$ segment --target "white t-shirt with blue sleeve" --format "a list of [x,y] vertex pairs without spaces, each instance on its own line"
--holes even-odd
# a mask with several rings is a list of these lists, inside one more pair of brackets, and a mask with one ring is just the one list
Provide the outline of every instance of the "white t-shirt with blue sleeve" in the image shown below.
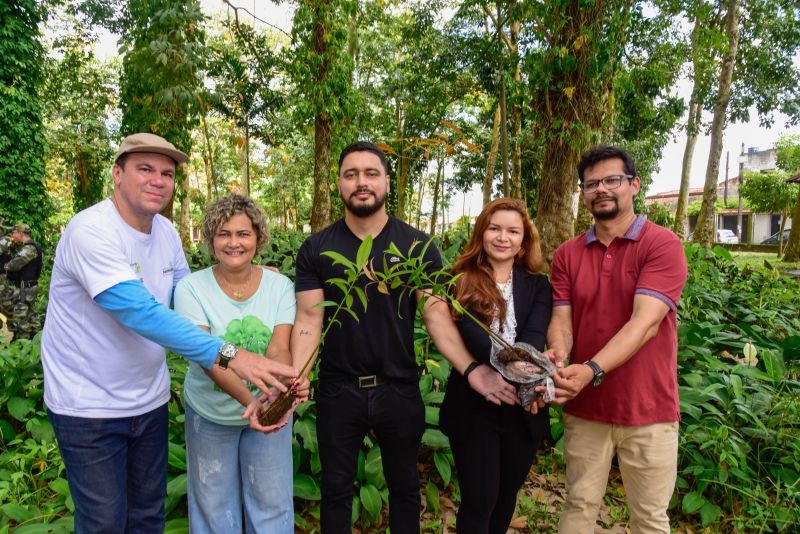
[[[212,334],[226,339],[239,346],[258,353],[264,353],[271,333],[277,325],[294,323],[296,304],[293,282],[283,275],[264,269],[259,286],[254,295],[245,301],[239,302],[227,296],[214,278],[212,268],[207,268],[185,277],[177,286],[174,298],[174,310],[195,324],[210,328]],[[242,405],[219,388],[196,363],[191,363],[184,382],[184,399],[193,410],[203,417],[217,424],[243,426],[249,424],[240,418],[244,409]]]
[[41,344],[45,383],[45,403],[54,413],[89,418],[114,418],[142,415],[166,403],[169,399],[170,380],[166,364],[164,348],[120,324],[113,316],[94,301],[95,296],[123,282],[140,280],[157,302],[168,306],[174,285],[189,272],[179,237],[171,222],[158,214],[154,217],[150,234],[143,234],[125,223],[111,201],[107,199],[80,212],[69,223],[57,246],[49,291],[49,302]]

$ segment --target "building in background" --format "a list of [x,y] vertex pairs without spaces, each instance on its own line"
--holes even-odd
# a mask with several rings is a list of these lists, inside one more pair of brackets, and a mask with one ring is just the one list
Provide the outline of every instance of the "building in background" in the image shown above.
[[[739,186],[743,173],[776,170],[777,153],[775,148],[760,151],[755,147],[750,147],[745,153],[743,145],[743,152],[738,159],[739,168],[737,176],[719,182],[717,188],[717,197],[723,200],[725,207],[717,211],[716,229],[729,229],[738,235],[740,243],[759,243],[780,230],[780,214],[753,213],[748,209],[740,208],[739,199]],[[675,213],[677,209],[679,190],[649,194],[645,199],[645,205],[659,203],[668,206],[671,213]],[[688,189],[688,205],[695,201],[703,201],[703,187]],[[689,216],[685,236],[694,231],[697,220],[697,216]],[[791,219],[785,227],[791,228]],[[738,220],[741,215],[741,228]]]

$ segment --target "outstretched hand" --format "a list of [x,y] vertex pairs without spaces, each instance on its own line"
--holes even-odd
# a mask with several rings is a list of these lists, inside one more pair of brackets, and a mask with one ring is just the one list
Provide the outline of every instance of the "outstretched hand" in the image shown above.
[[468,382],[471,388],[483,396],[488,401],[499,406],[503,403],[512,405],[519,404],[519,399],[516,390],[514,386],[505,381],[499,373],[488,365],[482,364],[475,368],[468,376]]
[[265,408],[264,403],[268,400],[273,400],[277,397],[277,393],[270,399],[270,395],[263,395],[258,399],[253,399],[247,407],[242,415],[242,419],[247,420],[251,429],[267,434],[277,431],[287,425],[297,403],[296,401],[291,409],[286,412],[279,422],[273,425],[264,426],[259,423],[259,416]]
[[[254,385],[266,395],[270,394],[270,385],[282,392],[287,391],[287,384],[297,377],[298,373],[296,369],[288,365],[277,362],[243,349],[239,349],[235,358],[229,361],[228,367],[238,376]],[[283,382],[277,377],[283,377]]]

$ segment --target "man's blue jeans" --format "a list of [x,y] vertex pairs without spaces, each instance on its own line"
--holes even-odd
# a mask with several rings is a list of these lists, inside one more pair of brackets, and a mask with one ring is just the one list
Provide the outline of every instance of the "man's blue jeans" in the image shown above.
[[93,419],[61,415],[48,411],[66,468],[70,490],[75,506],[75,533],[160,533],[164,532],[168,437],[168,409],[166,404],[150,412],[133,417]]

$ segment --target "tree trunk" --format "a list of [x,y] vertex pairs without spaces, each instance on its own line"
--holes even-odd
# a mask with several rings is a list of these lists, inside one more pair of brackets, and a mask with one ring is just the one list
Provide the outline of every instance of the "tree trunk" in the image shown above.
[[206,199],[207,205],[211,203],[213,197],[213,193],[216,180],[215,171],[214,153],[209,134],[207,125],[205,108],[200,115],[200,118],[204,140],[205,150],[203,150],[202,154],[207,185],[206,190]]
[[510,187],[508,169],[507,123],[507,109],[505,79],[505,63],[503,53],[503,29],[501,23],[501,5],[499,0],[497,6],[496,28],[498,41],[498,70],[499,100],[501,112],[501,162],[503,174],[503,195],[506,197],[510,196]]
[[569,144],[559,145],[555,143],[548,143],[545,149],[542,166],[542,177],[539,188],[537,216],[535,221],[540,234],[542,251],[548,265],[551,263],[553,254],[559,245],[573,236],[574,232],[574,220],[573,201],[576,191],[575,162],[579,161],[580,151]]
[[410,167],[410,158],[398,151],[398,168],[396,180],[396,205],[395,216],[403,221],[407,220],[407,190],[409,185]]
[[[326,111],[317,111],[315,118],[314,173],[314,189],[311,219],[311,231],[316,232],[323,229],[330,223],[331,213],[330,177],[331,163],[331,135],[332,127],[330,117]],[[314,55],[320,60],[316,76],[317,80],[320,84],[328,77],[331,60],[328,53],[327,36],[328,31],[327,22],[323,17],[318,7],[314,16],[313,43]]]
[[499,143],[499,136],[501,116],[501,111],[499,101],[494,114],[492,133],[491,146],[487,161],[486,172],[483,183],[483,206],[487,205],[492,199],[493,188],[492,187],[498,153]]
[[424,199],[425,189],[425,180],[420,178],[420,189],[417,201],[417,207],[416,205],[417,210],[416,217],[416,228],[420,229],[421,225],[421,214],[422,204]]
[[331,164],[331,125],[326,113],[322,112],[317,114],[315,118],[314,174],[314,186],[313,203],[311,217],[311,231],[316,232],[325,228],[330,222],[331,199],[329,179]]
[[783,261],[788,262],[793,262],[800,261],[800,187],[798,187],[798,194],[796,204],[793,211],[792,218],[793,224],[784,252]]
[[246,124],[244,128],[244,166],[242,176],[242,195],[249,197],[250,195],[250,159],[249,157],[250,153],[249,149],[250,137],[249,125]]
[[699,122],[701,117],[702,105],[694,100],[694,94],[693,92],[689,105],[689,116],[687,124],[687,138],[683,156],[681,180],[676,213],[673,229],[675,233],[681,237],[685,237],[687,230],[687,223],[688,193],[692,162],[694,150],[698,136],[699,128]]
[[[511,192],[511,196],[518,199],[525,200],[524,196],[522,176],[522,158],[521,154],[522,138],[522,110],[516,98],[515,103],[512,107],[511,115],[512,119],[512,168],[511,179],[512,185]],[[513,21],[510,26],[510,54],[514,62],[515,68],[514,81],[518,91],[522,86],[521,66],[518,52],[518,36],[520,28],[520,21]]]
[[433,187],[434,194],[433,199],[433,204],[431,214],[430,236],[434,236],[436,231],[437,213],[439,205],[440,184],[442,173],[442,165],[440,159],[439,162]]
[[699,33],[701,29],[700,16],[696,13],[691,39],[693,66],[693,87],[688,108],[687,137],[683,157],[681,178],[678,201],[673,229],[675,233],[681,237],[685,236],[688,230],[687,223],[688,194],[693,156],[701,122],[703,105],[699,94],[700,90],[700,83],[699,42]]
[[723,137],[727,116],[727,110],[731,94],[731,85],[739,39],[739,22],[740,0],[729,0],[725,23],[725,32],[728,39],[728,50],[724,56],[720,76],[718,93],[714,109],[714,115],[711,131],[711,145],[706,173],[703,200],[696,228],[692,240],[706,247],[711,247],[714,239],[716,202],[716,194]]
[[192,245],[190,230],[190,197],[189,193],[190,189],[190,179],[188,173],[184,173],[183,179],[181,183],[180,207],[179,216],[179,234],[183,247],[188,250]]

